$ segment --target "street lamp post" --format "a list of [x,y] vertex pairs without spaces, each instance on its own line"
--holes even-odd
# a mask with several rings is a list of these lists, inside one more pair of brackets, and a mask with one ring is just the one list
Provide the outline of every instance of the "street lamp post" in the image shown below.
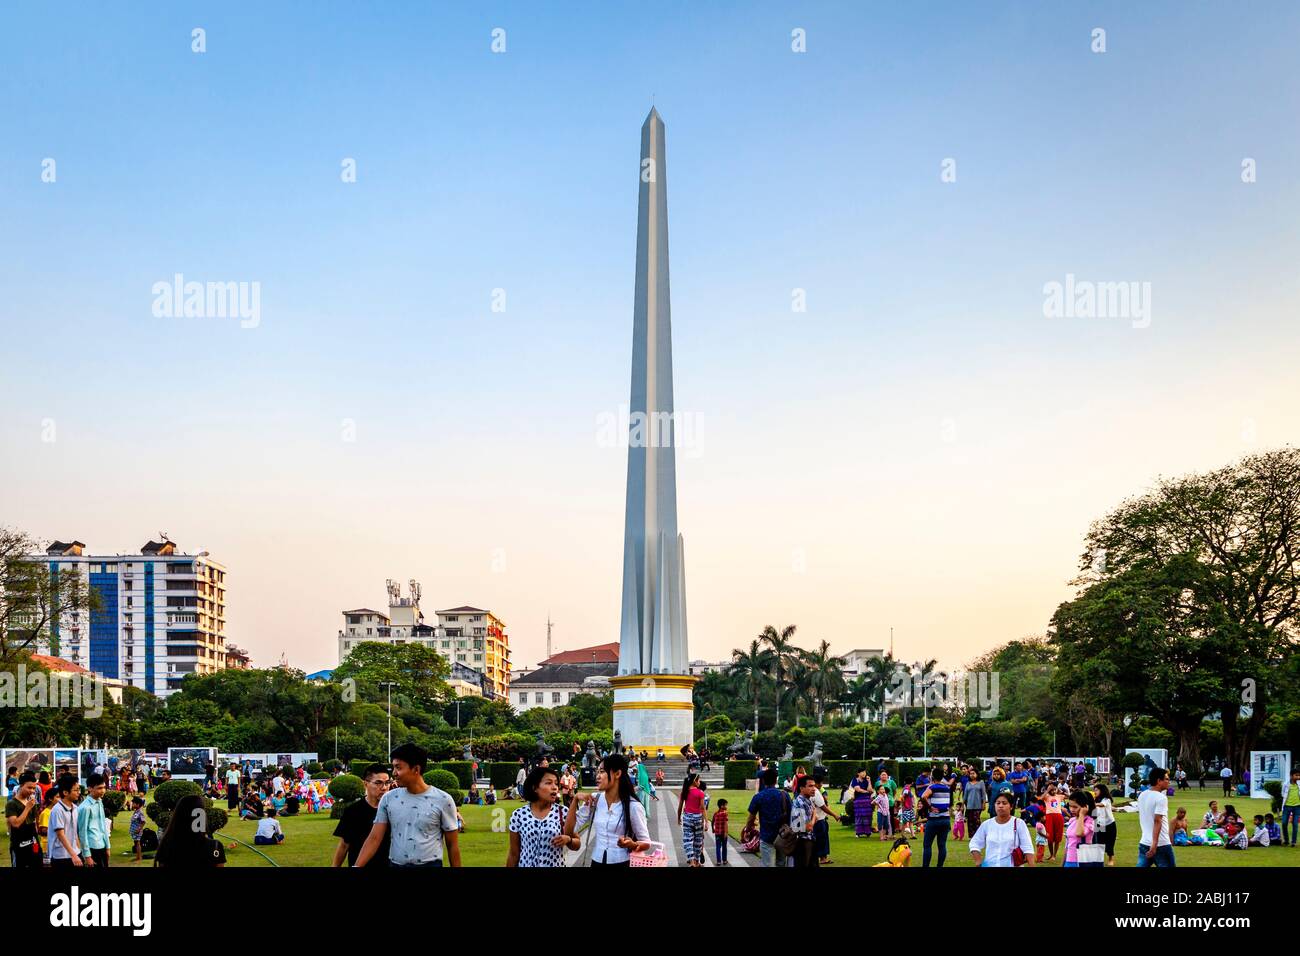
[[396,682],[381,682],[380,686],[387,688],[387,708],[388,712],[387,721],[387,740],[388,750],[387,752],[390,756],[392,752],[391,727],[392,716],[391,697],[391,689],[396,686]]

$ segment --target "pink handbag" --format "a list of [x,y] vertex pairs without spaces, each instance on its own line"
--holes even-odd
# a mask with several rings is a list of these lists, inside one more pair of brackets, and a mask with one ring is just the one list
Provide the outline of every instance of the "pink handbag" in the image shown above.
[[629,862],[631,867],[668,867],[668,861],[664,844],[652,841],[648,851],[640,851],[634,850],[629,853]]

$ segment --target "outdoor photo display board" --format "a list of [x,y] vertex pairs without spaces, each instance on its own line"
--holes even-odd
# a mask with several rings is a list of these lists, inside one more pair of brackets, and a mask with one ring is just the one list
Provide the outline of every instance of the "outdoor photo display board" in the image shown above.
[[175,779],[204,780],[206,773],[206,766],[209,762],[215,767],[217,755],[216,748],[204,747],[187,747],[183,748],[168,748],[167,768]]
[[1289,751],[1250,751],[1250,797],[1255,798],[1266,798],[1270,796],[1264,788],[1265,783],[1271,781],[1282,782],[1290,779],[1291,755]]
[[[1144,759],[1143,764],[1136,769],[1144,783],[1150,770],[1159,767],[1168,768],[1168,751],[1164,749],[1148,748],[1130,748],[1125,751],[1125,756],[1135,753],[1142,755]],[[1123,767],[1124,777],[1123,781],[1125,793],[1130,796],[1136,796],[1138,791],[1132,784],[1133,768]]]

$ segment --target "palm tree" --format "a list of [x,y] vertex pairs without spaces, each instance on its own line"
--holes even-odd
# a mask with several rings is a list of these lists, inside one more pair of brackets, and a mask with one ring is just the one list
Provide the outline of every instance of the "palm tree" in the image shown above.
[[873,690],[866,674],[861,674],[852,681],[848,683],[843,693],[842,702],[846,706],[851,707],[859,720],[864,719],[865,712],[873,702]]
[[785,677],[797,652],[792,639],[796,629],[796,625],[790,625],[778,631],[773,625],[767,625],[757,638],[771,650],[776,692],[775,728],[779,728],[780,716],[780,698],[786,683]]
[[760,641],[756,639],[751,642],[750,650],[736,649],[732,650],[732,661],[727,669],[727,674],[737,679],[742,686],[746,686],[753,701],[754,711],[754,734],[758,735],[759,704],[761,691],[770,680],[770,671],[772,663],[771,652],[760,645]]
[[787,680],[785,686],[777,695],[778,706],[784,704],[788,712],[795,715],[795,722],[798,726],[799,714],[808,713],[811,696],[812,673],[805,661],[801,658],[796,658],[788,662]]
[[871,658],[862,677],[867,689],[868,699],[874,709],[879,713],[881,726],[885,725],[885,713],[889,693],[894,683],[896,674],[900,666],[890,653],[878,658]]
[[727,673],[715,671],[710,671],[703,674],[693,689],[693,697],[697,706],[702,708],[706,705],[711,706],[715,712],[725,712],[735,701],[738,690],[735,678]]
[[823,639],[816,651],[804,652],[803,659],[808,670],[809,686],[814,698],[818,725],[823,723],[825,701],[840,697],[846,686],[842,671],[844,659],[830,654],[829,643]]

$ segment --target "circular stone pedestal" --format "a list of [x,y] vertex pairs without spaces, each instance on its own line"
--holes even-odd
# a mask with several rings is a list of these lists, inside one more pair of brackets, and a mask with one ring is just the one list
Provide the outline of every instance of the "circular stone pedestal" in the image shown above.
[[627,675],[609,678],[614,695],[613,712],[614,729],[620,732],[625,747],[652,753],[658,749],[676,751],[694,740],[693,723],[694,712],[692,692],[697,679],[689,675]]

